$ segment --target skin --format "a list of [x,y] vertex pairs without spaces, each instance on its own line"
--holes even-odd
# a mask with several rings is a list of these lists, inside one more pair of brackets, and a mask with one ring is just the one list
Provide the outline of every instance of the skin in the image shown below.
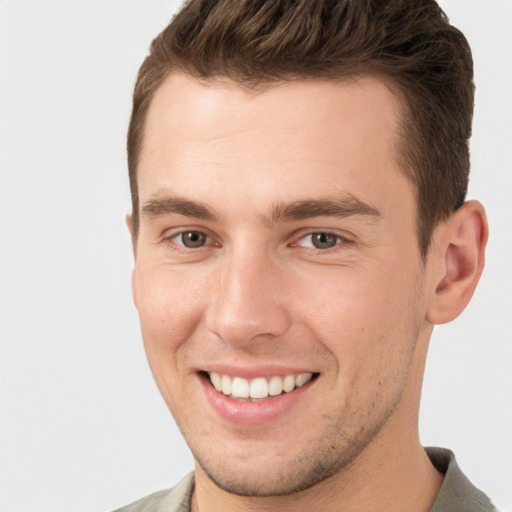
[[[443,480],[426,457],[418,438],[418,408],[425,361],[432,325],[454,319],[468,303],[481,272],[487,231],[483,207],[471,201],[437,228],[426,263],[420,257],[416,229],[414,188],[397,165],[400,110],[390,90],[381,81],[367,76],[349,83],[294,81],[251,93],[224,79],[205,84],[175,72],[158,89],[150,107],[138,172],[141,226],[134,246],[133,296],[140,316],[144,344],[155,379],[196,460],[196,488],[192,504],[194,510],[340,510],[384,509],[429,510]],[[241,369],[276,366],[315,372],[319,376],[304,390],[296,404],[272,420],[252,426],[221,419],[205,396],[203,370],[213,363]],[[311,233],[332,233],[333,247],[319,249],[313,246]],[[184,247],[182,232],[205,233],[204,246]],[[310,208],[328,202],[340,206],[344,213]],[[302,215],[291,215],[289,205],[305,201]]]

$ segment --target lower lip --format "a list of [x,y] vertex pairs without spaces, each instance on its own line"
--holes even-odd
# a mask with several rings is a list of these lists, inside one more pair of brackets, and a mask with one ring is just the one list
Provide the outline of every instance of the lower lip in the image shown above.
[[315,381],[310,381],[306,384],[290,392],[281,394],[267,399],[255,402],[244,401],[233,399],[217,391],[211,384],[208,377],[201,377],[200,379],[207,399],[214,410],[218,415],[229,422],[248,425],[255,425],[267,423],[285,414],[291,410],[303,396]]

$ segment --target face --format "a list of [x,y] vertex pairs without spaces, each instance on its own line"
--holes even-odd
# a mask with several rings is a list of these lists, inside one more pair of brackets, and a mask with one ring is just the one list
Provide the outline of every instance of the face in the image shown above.
[[419,401],[418,372],[412,371],[418,345],[427,343],[429,328],[425,319],[426,270],[419,254],[413,188],[397,167],[398,108],[390,91],[376,79],[366,78],[350,83],[295,81],[251,93],[227,81],[205,84],[175,73],[158,90],[148,113],[144,145],[139,166],[140,223],[133,280],[134,298],[139,312],[146,352],[158,387],[192,450],[199,474],[206,475],[223,489],[240,495],[261,496],[285,494],[304,489],[341,472],[366,453],[397,440],[397,432],[410,422],[410,404]]

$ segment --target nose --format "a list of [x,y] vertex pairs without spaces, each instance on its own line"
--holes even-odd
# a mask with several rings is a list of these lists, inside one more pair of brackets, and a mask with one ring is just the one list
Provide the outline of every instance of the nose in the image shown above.
[[232,255],[221,263],[221,268],[217,267],[213,281],[214,292],[213,297],[206,312],[206,324],[209,330],[219,337],[224,343],[238,346],[253,343],[257,337],[263,338],[276,337],[286,332],[290,324],[290,319],[286,308],[284,288],[278,267],[264,256],[246,252]]

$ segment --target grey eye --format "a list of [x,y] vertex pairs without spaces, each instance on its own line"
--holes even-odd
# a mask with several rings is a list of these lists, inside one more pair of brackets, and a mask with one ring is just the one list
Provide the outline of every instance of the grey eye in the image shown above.
[[206,234],[198,231],[187,231],[180,234],[181,243],[186,247],[191,248],[195,248],[202,247],[206,242],[208,238]]
[[318,249],[328,249],[334,247],[338,242],[340,237],[330,233],[321,232],[317,233],[311,233],[311,242],[314,247]]

